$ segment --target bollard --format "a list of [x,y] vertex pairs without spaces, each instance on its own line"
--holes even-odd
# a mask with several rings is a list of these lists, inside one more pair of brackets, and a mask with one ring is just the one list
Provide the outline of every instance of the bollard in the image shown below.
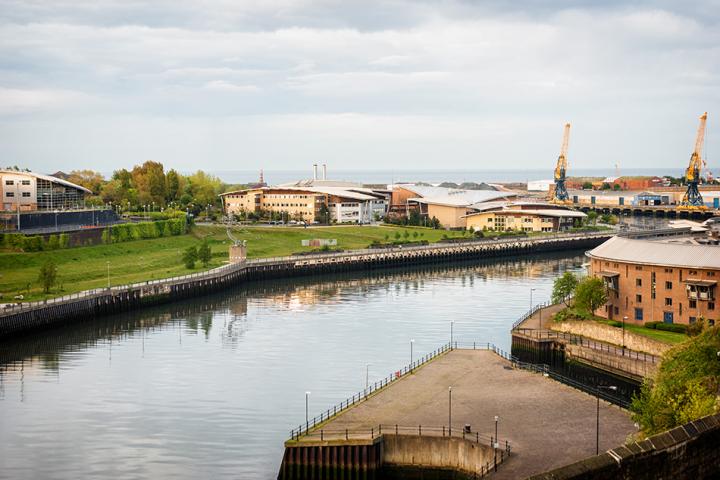
[[325,440],[324,439],[324,433],[322,429],[321,430],[321,441]]
[[396,423],[395,428],[395,433],[397,436],[398,432],[398,426]]
[[348,440],[348,430],[346,427],[345,432],[346,440]]

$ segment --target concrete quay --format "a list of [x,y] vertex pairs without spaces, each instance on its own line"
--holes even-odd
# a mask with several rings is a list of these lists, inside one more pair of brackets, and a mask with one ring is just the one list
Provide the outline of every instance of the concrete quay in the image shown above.
[[[498,437],[502,446],[508,441],[512,452],[491,476],[500,479],[521,479],[596,455],[596,398],[537,373],[515,368],[511,362],[488,350],[456,349],[438,357],[379,391],[364,401],[331,418],[297,440],[286,443],[287,449],[302,450],[303,442],[316,446],[319,432],[328,432],[328,440],[339,432],[376,432],[379,425],[386,431],[388,426],[399,425],[403,429],[423,427],[427,430],[447,428],[451,414],[454,438],[469,423],[472,433],[484,438],[495,435],[495,416],[499,416]],[[602,400],[600,404],[600,453],[621,444],[636,430],[627,412]],[[452,412],[450,408],[448,387],[452,387]],[[416,463],[423,463],[420,449],[415,458]]]

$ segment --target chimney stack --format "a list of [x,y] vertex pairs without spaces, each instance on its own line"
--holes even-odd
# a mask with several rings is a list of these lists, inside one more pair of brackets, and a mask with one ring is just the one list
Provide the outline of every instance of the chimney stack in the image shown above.
[[317,172],[318,174],[317,168],[317,164],[313,164],[313,180],[317,180]]
[[327,180],[327,166],[328,165],[324,164],[321,166],[323,167],[322,178],[323,180]]

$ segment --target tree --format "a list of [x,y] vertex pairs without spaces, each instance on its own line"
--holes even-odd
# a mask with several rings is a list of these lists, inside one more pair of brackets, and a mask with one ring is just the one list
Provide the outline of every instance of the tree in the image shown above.
[[588,313],[592,314],[607,301],[607,292],[604,283],[600,278],[594,277],[587,277],[578,283],[575,289],[575,304],[581,309]]
[[44,293],[49,293],[50,289],[56,284],[57,278],[57,267],[55,263],[51,260],[47,260],[41,267],[39,272],[38,281],[42,284]]
[[96,195],[100,193],[102,188],[105,183],[105,179],[101,173],[90,170],[73,170],[68,177],[67,180],[91,190]]
[[198,258],[202,263],[204,267],[207,267],[211,260],[212,254],[211,249],[206,238],[200,246],[197,253]]
[[163,165],[161,163],[152,161],[147,161],[141,165],[134,167],[131,173],[133,186],[138,190],[138,198],[141,204],[149,204],[153,202],[159,205],[165,205],[166,189],[166,182]]
[[593,186],[591,182],[584,182],[582,186],[582,189],[585,190],[592,190],[593,188]]
[[596,222],[598,217],[598,213],[594,210],[590,210],[587,214],[586,220],[588,225],[594,225]]
[[177,172],[173,168],[167,172],[166,177],[166,199],[168,202],[175,201],[179,199],[180,189],[180,178]]
[[187,269],[194,269],[195,263],[198,259],[198,252],[196,246],[189,246],[185,251],[183,255],[182,260],[185,265]]
[[553,284],[552,298],[552,302],[556,304],[562,302],[568,307],[568,300],[573,292],[574,292],[579,282],[577,277],[572,272],[565,272],[564,274],[556,279]]
[[406,239],[406,240],[410,237],[410,233],[406,230],[404,230],[403,235],[404,239]]
[[650,435],[667,430],[716,412],[716,395],[720,381],[720,363],[717,358],[717,353],[720,349],[720,326],[708,327],[699,335],[673,348],[664,355],[654,377],[645,381],[639,395],[634,398],[631,407],[633,420],[639,424],[646,435]]
[[319,210],[318,221],[323,224],[329,224],[330,222],[330,212],[326,204],[322,203],[320,208]]

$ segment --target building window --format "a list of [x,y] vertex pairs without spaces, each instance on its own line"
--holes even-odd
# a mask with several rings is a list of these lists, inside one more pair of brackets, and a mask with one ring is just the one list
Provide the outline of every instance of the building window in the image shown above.
[[12,180],[6,180],[5,183],[5,185],[10,186],[14,185],[14,181]]
[[643,321],[643,309],[641,308],[635,308],[635,320]]
[[666,281],[665,284],[665,289],[670,290],[672,289],[672,282],[670,281]]
[[636,303],[642,303],[642,295],[638,294],[636,294],[636,299],[635,297]]
[[666,297],[665,300],[665,306],[672,306],[672,298],[668,297]]
[[31,185],[31,181],[29,180],[22,180],[21,184],[27,186]]
[[616,315],[619,314],[619,307],[615,306],[614,308],[614,312]]
[[31,197],[31,193],[29,192],[22,192],[22,197]]
[[641,287],[642,285],[642,280],[641,278],[637,278],[636,281],[636,286]]
[[5,192],[5,196],[8,197],[14,197],[14,192]]
[[642,266],[635,266],[635,270],[640,271],[644,270],[643,269]]
[[715,272],[708,271],[707,274],[708,277],[713,277],[715,276]]
[[696,317],[691,316],[690,318],[689,316],[689,322],[690,324],[694,324],[696,321]]
[[714,310],[715,308],[715,303],[713,302],[708,302],[708,310]]
[[692,299],[690,299],[689,302],[689,308],[697,308],[697,301]]
[[695,270],[690,270],[689,273],[691,275],[697,275],[697,271]]
[[665,273],[672,273],[673,271],[673,269],[671,268],[666,268],[664,269]]

